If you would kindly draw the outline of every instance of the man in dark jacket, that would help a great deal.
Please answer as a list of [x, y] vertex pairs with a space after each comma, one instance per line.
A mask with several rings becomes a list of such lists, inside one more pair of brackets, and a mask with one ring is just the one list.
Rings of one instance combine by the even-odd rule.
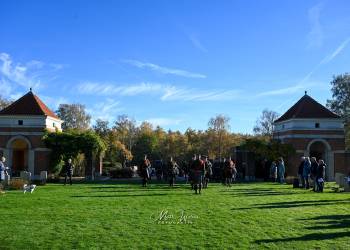
[[301, 183], [301, 188], [304, 188], [303, 174], [303, 170], [305, 162], [305, 157], [303, 157], [305, 156], [301, 157], [301, 161], [298, 168], [299, 185], [299, 188]]
[[313, 191], [316, 192], [317, 185], [317, 181], [316, 178], [318, 166], [319, 166], [315, 157], [312, 157], [311, 160], [311, 179], [313, 183], [312, 182], [313, 187]]
[[323, 192], [324, 185], [325, 179], [325, 173], [326, 165], [323, 160], [319, 160], [318, 168], [317, 169], [316, 176], [315, 180], [317, 185], [317, 191], [319, 192]]
[[66, 165], [65, 166], [65, 183], [64, 185], [68, 184], [67, 183], [67, 178], [69, 178], [70, 185], [72, 185], [72, 180], [74, 165], [72, 163], [72, 159], [69, 158]]

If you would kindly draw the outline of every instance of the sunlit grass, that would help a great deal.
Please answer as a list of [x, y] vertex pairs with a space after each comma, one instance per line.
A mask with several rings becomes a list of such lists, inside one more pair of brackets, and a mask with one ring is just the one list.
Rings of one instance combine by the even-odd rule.
[[[202, 248], [215, 249], [269, 248], [278, 249], [348, 249], [350, 241], [350, 193], [334, 193], [328, 188], [324, 194], [291, 188], [291, 186], [268, 183], [235, 184], [231, 189], [218, 184], [212, 184], [200, 195], [194, 195], [186, 184], [178, 184], [173, 190], [164, 184], [152, 184], [147, 188], [142, 188], [139, 184], [115, 183], [97, 184], [78, 184], [71, 186], [52, 184], [38, 187], [33, 194], [23, 194], [18, 191], [9, 191], [4, 195], [0, 195], [0, 212], [1, 216], [0, 249], [25, 249], [52, 248], [69, 249], [73, 248], [158, 249], [198, 249]], [[181, 214], [189, 217], [184, 218], [180, 219]], [[164, 220], [166, 212], [169, 220]]]

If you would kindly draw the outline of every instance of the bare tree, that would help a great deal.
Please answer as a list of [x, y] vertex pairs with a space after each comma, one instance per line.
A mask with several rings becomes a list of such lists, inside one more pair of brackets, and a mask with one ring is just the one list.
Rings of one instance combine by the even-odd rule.
[[279, 114], [277, 112], [266, 109], [264, 109], [260, 117], [257, 119], [255, 127], [253, 128], [253, 132], [258, 135], [261, 135], [268, 136], [272, 137], [273, 131], [273, 124], [275, 120], [279, 117]]
[[62, 128], [63, 130], [72, 129], [85, 130], [89, 129], [90, 125], [91, 116], [85, 112], [85, 106], [81, 104], [60, 104], [58, 109], [56, 112], [59, 118], [63, 120]]
[[8, 106], [13, 102], [11, 101], [7, 99], [6, 99], [0, 95], [0, 110], [1, 110]]
[[219, 114], [209, 120], [208, 124], [209, 128], [213, 130], [215, 133], [218, 139], [218, 151], [219, 157], [221, 160], [222, 154], [222, 146], [223, 136], [229, 131], [230, 127], [229, 123], [230, 119], [229, 117], [222, 114]]

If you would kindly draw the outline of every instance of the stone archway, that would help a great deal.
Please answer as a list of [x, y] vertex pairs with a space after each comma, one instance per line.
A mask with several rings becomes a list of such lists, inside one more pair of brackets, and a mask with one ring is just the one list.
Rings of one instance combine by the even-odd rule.
[[7, 143], [7, 147], [6, 147], [9, 153], [8, 158], [8, 166], [10, 167], [10, 171], [12, 176], [19, 176], [21, 171], [26, 171], [33, 172], [34, 163], [33, 160], [33, 153], [30, 141], [25, 137], [23, 136], [13, 136]]
[[326, 179], [329, 181], [334, 179], [334, 154], [331, 147], [327, 141], [323, 139], [313, 139], [315, 140], [310, 141], [307, 147], [307, 156], [314, 157], [318, 160], [323, 159], [327, 166], [326, 171]]

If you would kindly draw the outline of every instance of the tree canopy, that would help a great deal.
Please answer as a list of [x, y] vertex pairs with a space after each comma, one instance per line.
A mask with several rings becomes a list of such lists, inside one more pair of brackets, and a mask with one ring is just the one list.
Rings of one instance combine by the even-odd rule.
[[85, 130], [89, 129], [90, 125], [91, 117], [86, 111], [84, 105], [80, 104], [60, 104], [58, 109], [56, 112], [58, 116], [62, 121], [63, 119], [62, 129], [66, 131], [67, 130], [71, 129], [80, 130]]

